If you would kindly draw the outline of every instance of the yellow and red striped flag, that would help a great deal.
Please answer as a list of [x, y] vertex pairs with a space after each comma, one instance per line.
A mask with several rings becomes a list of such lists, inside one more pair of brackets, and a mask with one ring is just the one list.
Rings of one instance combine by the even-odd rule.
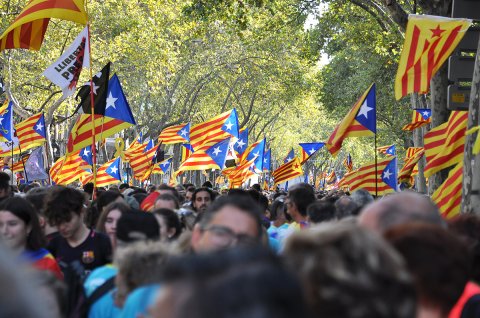
[[427, 178], [439, 171], [455, 164], [462, 160], [463, 156], [465, 139], [465, 135], [468, 117], [468, 112], [464, 111], [452, 111], [448, 121], [430, 130], [424, 137], [424, 145], [427, 164], [426, 165], [424, 173]]
[[[46, 130], [44, 117], [43, 113], [39, 113], [30, 117], [23, 121], [15, 125], [16, 135], [18, 139], [19, 145], [13, 148], [13, 153], [18, 154], [27, 150], [33, 148], [43, 145], [46, 141]], [[3, 150], [0, 150], [0, 157], [7, 156], [12, 154], [12, 149], [7, 149]]]
[[189, 142], [189, 135], [190, 125], [188, 122], [187, 124], [183, 124], [171, 126], [166, 128], [162, 130], [158, 138], [158, 139], [162, 141], [163, 144], [172, 144]]
[[79, 178], [89, 173], [84, 169], [89, 169], [92, 167], [87, 164], [79, 154], [80, 150], [67, 156], [63, 156], [56, 161], [50, 170], [50, 176], [53, 182], [54, 182], [58, 185], [67, 185], [79, 180]]
[[405, 160], [407, 160], [412, 157], [416, 155], [417, 153], [423, 151], [424, 153], [424, 148], [422, 147], [408, 147], [406, 151]]
[[[153, 159], [158, 150], [161, 145], [161, 141], [155, 146], [153, 140], [149, 141], [149, 146], [145, 147], [143, 151], [135, 153], [130, 160], [130, 165], [133, 171], [135, 178], [141, 181], [147, 180], [149, 176], [154, 164]], [[146, 175], [148, 172], [148, 176]]]
[[328, 139], [326, 145], [330, 153], [334, 156], [339, 152], [344, 139], [350, 137], [374, 136], [376, 132], [376, 101], [375, 84], [372, 84], [367, 90], [356, 102], [348, 113], [338, 125]]
[[272, 172], [272, 176], [274, 179], [274, 184], [277, 185], [300, 176], [303, 174], [301, 167], [300, 161], [298, 157], [294, 157], [294, 159], [282, 165]]
[[[344, 174], [343, 178], [341, 178], [338, 184], [339, 188], [341, 188], [347, 190], [349, 189], [350, 185], [350, 184], [355, 177], [358, 170], [358, 169], [351, 171]], [[324, 176], [320, 177], [321, 176], [317, 177], [317, 180], [322, 180]]]
[[424, 154], [424, 150], [422, 150], [417, 152], [416, 151], [415, 155], [407, 159], [399, 173], [398, 180], [399, 183], [404, 182], [409, 182], [411, 177], [412, 177], [416, 166], [417, 166], [418, 161], [422, 158]]
[[39, 50], [43, 41], [50, 18], [56, 18], [75, 22], [86, 25], [87, 21], [87, 15], [84, 8], [84, 0], [31, 0], [24, 8], [16, 18], [4, 32], [0, 38], [0, 51], [6, 49], [21, 48], [33, 50]]
[[460, 213], [462, 194], [463, 170], [463, 158], [449, 173], [448, 177], [436, 191], [432, 195], [432, 201], [436, 203], [439, 208], [441, 215], [445, 218], [451, 218]]
[[395, 81], [395, 96], [397, 100], [408, 94], [413, 92], [424, 93], [428, 92], [431, 79], [456, 47], [473, 21], [466, 19], [456, 19], [438, 16], [420, 15], [409, 15], [404, 44], [401, 55]]
[[[348, 176], [348, 181], [344, 180], [339, 183], [339, 185], [343, 186], [347, 185], [351, 191], [362, 188], [366, 190], [373, 195], [383, 195], [395, 192], [395, 190], [391, 186], [384, 182], [383, 173], [385, 169], [395, 158], [388, 158], [386, 159], [377, 161], [377, 169], [375, 169], [375, 162], [370, 163], [359, 168], [355, 172]], [[375, 174], [375, 170], [377, 170], [377, 175]]]
[[403, 127], [402, 130], [407, 131], [411, 131], [417, 128], [419, 128], [431, 122], [431, 109], [414, 109], [413, 111], [411, 123], [408, 124]]
[[[107, 186], [112, 184], [116, 184], [121, 182], [120, 168], [121, 168], [121, 158], [117, 157], [107, 162], [98, 168], [97, 172], [96, 181], [96, 187], [102, 187]], [[83, 180], [84, 184], [93, 181], [93, 175], [89, 175], [89, 177]]]
[[226, 176], [229, 180], [230, 188], [235, 188], [239, 187], [251, 177], [255, 174], [251, 169], [255, 165], [256, 156], [250, 160], [241, 162], [240, 164], [235, 167], [228, 168], [222, 170], [222, 174]]
[[30, 155], [28, 153], [27, 155], [23, 155], [18, 162], [13, 163], [12, 168], [12, 172], [20, 172], [24, 171], [25, 164]]

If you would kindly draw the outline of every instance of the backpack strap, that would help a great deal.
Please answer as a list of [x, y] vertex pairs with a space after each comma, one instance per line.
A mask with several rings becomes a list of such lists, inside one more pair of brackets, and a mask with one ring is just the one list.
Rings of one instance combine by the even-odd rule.
[[103, 296], [113, 289], [115, 286], [115, 275], [107, 280], [100, 286], [86, 299], [85, 304], [89, 309], [91, 305], [92, 305]]

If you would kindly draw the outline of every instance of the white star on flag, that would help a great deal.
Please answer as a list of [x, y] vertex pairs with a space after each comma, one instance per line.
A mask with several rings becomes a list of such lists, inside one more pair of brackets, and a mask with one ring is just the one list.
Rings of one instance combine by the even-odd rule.
[[170, 163], [166, 162], [161, 165], [164, 167], [165, 167]]
[[100, 78], [101, 78], [102, 74], [102, 73], [101, 69], [95, 76], [95, 77]]
[[288, 162], [292, 160], [293, 159], [289, 157], [285, 160]]
[[110, 170], [111, 173], [116, 174], [118, 170], [119, 169], [115, 166], [113, 167], [111, 167]]
[[[96, 83], [93, 83], [93, 91], [94, 95], [97, 95], [97, 89], [100, 87], [94, 84]], [[89, 84], [88, 84], [89, 86], [91, 85]]]
[[384, 173], [384, 177], [385, 179], [389, 179], [392, 174], [389, 170], [386, 170]]
[[252, 155], [256, 156], [254, 157], [259, 157], [259, 151], [258, 151]]
[[43, 127], [42, 123], [38, 123], [36, 126], [36, 130], [42, 131], [44, 126]]
[[231, 130], [233, 125], [233, 123], [227, 122], [225, 125], [227, 130]]
[[90, 151], [89, 151], [85, 148], [83, 152], [83, 156], [87, 157], [89, 155]]
[[368, 120], [368, 112], [372, 110], [373, 110], [373, 108], [368, 106], [367, 103], [367, 101], [365, 101], [362, 105], [357, 115], [357, 117], [362, 115], [366, 117]]
[[245, 142], [241, 139], [239, 139], [237, 143], [237, 144], [239, 148], [243, 148], [243, 147], [245, 144]]
[[215, 147], [217, 148], [214, 148], [213, 154], [216, 156], [218, 156], [218, 154], [222, 152], [220, 149], [220, 147]]
[[314, 153], [315, 152], [314, 148], [313, 148], [309, 151], [310, 155]]
[[0, 125], [4, 125], [3, 124], [4, 117], [2, 115], [0, 118]]
[[429, 112], [428, 111], [425, 111], [422, 113], [424, 116], [428, 116], [429, 114]]
[[268, 159], [266, 157], [264, 160], [264, 163], [267, 163], [268, 161]]
[[185, 129], [183, 129], [180, 131], [180, 135], [182, 136], [186, 136], [187, 132]]
[[106, 101], [106, 109], [110, 107], [114, 107], [112, 108], [116, 109], [115, 102], [119, 99], [113, 97], [111, 92], [110, 92], [108, 97]]

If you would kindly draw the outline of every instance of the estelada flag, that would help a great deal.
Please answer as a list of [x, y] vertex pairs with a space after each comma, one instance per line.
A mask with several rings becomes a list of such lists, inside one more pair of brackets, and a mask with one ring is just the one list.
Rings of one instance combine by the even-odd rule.
[[298, 157], [294, 157], [290, 162], [285, 163], [272, 172], [272, 176], [274, 179], [275, 186], [276, 185], [284, 182], [295, 178], [302, 175], [303, 173], [301, 166], [300, 161]]
[[413, 111], [411, 123], [408, 124], [403, 127], [402, 130], [407, 131], [411, 131], [417, 128], [419, 128], [426, 125], [431, 122], [431, 109], [414, 109]]
[[162, 141], [163, 144], [172, 144], [189, 142], [190, 140], [189, 136], [190, 132], [190, 123], [185, 123], [187, 124], [174, 125], [163, 129], [158, 137], [158, 139]]
[[422, 15], [414, 15], [409, 15], [404, 44], [401, 55], [395, 81], [395, 97], [397, 100], [410, 93], [427, 93], [429, 89], [430, 81], [435, 74], [454, 50], [471, 24], [473, 20], [465, 19], [456, 19], [438, 16]]
[[463, 159], [451, 170], [450, 170], [447, 178], [442, 184], [432, 195], [432, 201], [436, 203], [439, 209], [442, 216], [447, 219], [451, 218], [460, 213], [462, 194], [463, 170]]
[[16, 18], [4, 32], [0, 38], [0, 51], [6, 49], [21, 48], [33, 50], [39, 50], [43, 41], [50, 18], [56, 18], [71, 21], [85, 25], [88, 19], [86, 14], [84, 0], [31, 0], [24, 8]]
[[66, 97], [70, 96], [75, 92], [78, 80], [83, 67], [83, 65], [89, 65], [90, 61], [89, 52], [88, 27], [85, 27], [79, 35], [75, 38], [73, 42], [57, 60], [44, 71], [43, 75], [56, 85], [62, 88], [63, 94]]
[[344, 139], [348, 137], [374, 136], [376, 132], [376, 101], [375, 84], [372, 84], [356, 102], [351, 109], [343, 119], [337, 126], [327, 141], [326, 145], [330, 153], [334, 156], [339, 152]]

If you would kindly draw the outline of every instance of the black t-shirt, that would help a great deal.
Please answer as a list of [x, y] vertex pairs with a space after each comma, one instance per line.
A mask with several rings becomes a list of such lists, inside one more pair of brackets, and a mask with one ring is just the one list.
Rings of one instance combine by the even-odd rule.
[[91, 230], [86, 240], [76, 247], [71, 247], [65, 238], [59, 235], [53, 238], [49, 243], [47, 248], [56, 259], [61, 268], [64, 273], [69, 264], [77, 260], [83, 265], [86, 275], [94, 269], [112, 262], [112, 249], [109, 237], [107, 235]]

